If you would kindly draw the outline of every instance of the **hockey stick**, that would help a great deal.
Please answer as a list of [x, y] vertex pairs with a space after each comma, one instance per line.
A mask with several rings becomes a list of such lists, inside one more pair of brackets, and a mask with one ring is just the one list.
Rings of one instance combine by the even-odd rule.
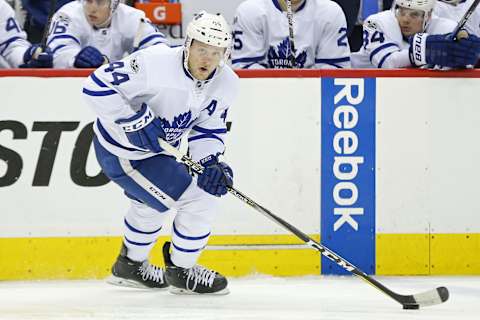
[[287, 12], [287, 16], [289, 31], [289, 36], [290, 56], [290, 60], [292, 65], [291, 68], [295, 68], [297, 67], [296, 62], [296, 55], [295, 57], [296, 52], [294, 42], [293, 18], [293, 17], [291, 1], [292, 0], [286, 0]]
[[[458, 23], [456, 27], [452, 33], [454, 38], [452, 39], [456, 40], [459, 36], [459, 33], [468, 21], [470, 17], [473, 13], [477, 7], [480, 2], [480, 0], [475, 0], [468, 9], [464, 15]], [[464, 35], [467, 36], [469, 35]]]
[[[402, 295], [394, 292], [386, 287], [378, 281], [371, 277], [348, 261], [321, 244], [317, 242], [304, 233], [281, 218], [277, 216], [248, 197], [232, 187], [228, 187], [228, 191], [233, 195], [254, 209], [283, 227], [292, 233], [311, 247], [317, 250], [323, 255], [341, 267], [366, 281], [366, 282], [390, 297], [402, 305], [404, 309], [418, 309], [422, 307], [439, 304], [445, 302], [449, 297], [449, 293], [447, 287], [440, 287], [424, 292], [412, 295]], [[159, 142], [161, 147], [166, 151], [176, 157], [177, 161], [181, 162], [198, 174], [203, 173], [204, 167], [187, 156], [183, 154], [177, 149], [169, 144], [165, 141], [160, 139]]]
[[42, 48], [46, 48], [46, 46], [47, 40], [51, 25], [53, 16], [55, 14], [57, 2], [56, 0], [50, 0], [50, 4], [49, 13], [47, 20], [47, 22], [44, 28], [42, 37], [40, 43], [40, 44]]

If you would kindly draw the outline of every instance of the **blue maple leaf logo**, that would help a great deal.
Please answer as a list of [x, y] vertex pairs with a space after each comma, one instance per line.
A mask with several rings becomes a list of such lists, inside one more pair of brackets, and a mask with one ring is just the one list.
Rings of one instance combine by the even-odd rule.
[[161, 123], [164, 130], [166, 134], [166, 140], [170, 142], [177, 140], [190, 125], [192, 122], [192, 115], [191, 111], [189, 111], [174, 117], [171, 124], [166, 118], [160, 118]]
[[296, 61], [297, 67], [302, 68], [303, 68], [306, 62], [307, 56], [307, 55], [306, 51], [302, 51], [299, 55], [296, 56]]
[[283, 58], [287, 58], [290, 57], [291, 53], [290, 46], [290, 42], [288, 38], [285, 38], [278, 46], [278, 55]]
[[[282, 41], [278, 44], [277, 48], [270, 46], [267, 56], [268, 62], [270, 68], [290, 68], [291, 66], [290, 55], [291, 57], [290, 43], [288, 37]], [[306, 62], [307, 55], [306, 51], [302, 51], [296, 57], [296, 64], [298, 68], [303, 68]]]

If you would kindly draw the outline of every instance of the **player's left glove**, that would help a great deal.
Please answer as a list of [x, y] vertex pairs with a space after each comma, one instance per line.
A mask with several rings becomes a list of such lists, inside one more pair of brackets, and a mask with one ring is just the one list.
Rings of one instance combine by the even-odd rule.
[[23, 59], [24, 63], [18, 67], [23, 68], [53, 68], [53, 54], [49, 47], [44, 48], [41, 44], [34, 44], [27, 49], [24, 54]]
[[227, 193], [227, 187], [233, 187], [233, 172], [231, 168], [224, 162], [220, 162], [217, 156], [211, 155], [199, 161], [201, 165], [202, 164], [205, 168], [202, 174], [198, 176], [197, 184], [200, 188], [213, 195], [219, 197]]
[[452, 34], [437, 35], [417, 34], [410, 39], [410, 60], [412, 64], [416, 66], [431, 65], [435, 65], [443, 67], [451, 67], [453, 68], [464, 67], [468, 65], [473, 65], [477, 62], [480, 52], [480, 39], [474, 35], [468, 35], [468, 37], [460, 38], [454, 41]]
[[143, 102], [141, 109], [132, 117], [115, 121], [124, 131], [130, 143], [143, 149], [149, 150], [153, 152], [158, 153], [163, 151], [159, 144], [158, 139], [165, 139], [166, 135], [161, 125], [160, 119], [154, 115], [153, 111]]
[[109, 62], [108, 58], [104, 55], [96, 48], [92, 46], [86, 46], [79, 52], [75, 58], [74, 63], [74, 68], [96, 68], [100, 66]]

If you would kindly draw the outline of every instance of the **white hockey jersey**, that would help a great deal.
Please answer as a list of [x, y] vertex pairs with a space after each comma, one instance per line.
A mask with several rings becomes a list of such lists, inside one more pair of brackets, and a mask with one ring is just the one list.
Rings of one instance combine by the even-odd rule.
[[72, 68], [74, 63], [75, 58], [82, 48], [89, 46], [95, 47], [111, 61], [119, 60], [139, 48], [144, 48], [153, 45], [166, 42], [165, 36], [155, 28], [145, 16], [144, 12], [126, 5], [120, 3], [112, 17], [110, 26], [106, 28], [96, 28], [91, 26], [85, 16], [83, 6], [80, 1], [74, 1], [64, 5], [54, 15], [47, 43], [53, 52], [54, 56], [54, 68]]
[[[359, 51], [352, 54], [352, 68], [404, 68], [412, 66], [409, 57], [409, 45], [408, 40], [403, 37], [398, 21], [393, 10], [388, 10], [369, 16], [365, 21], [363, 26], [364, 38], [363, 45]], [[432, 16], [425, 32], [429, 34], [445, 34], [453, 31], [456, 25], [455, 22], [448, 19]]]
[[[434, 9], [434, 12], [437, 16], [450, 19], [458, 23], [471, 5], [474, 0], [465, 0], [457, 5], [453, 5], [438, 1], [437, 2]], [[476, 9], [467, 21], [465, 28], [469, 33], [480, 37], [480, 7], [477, 7]]]
[[24, 63], [23, 58], [25, 52], [31, 45], [27, 40], [27, 35], [21, 28], [18, 22], [15, 18], [15, 12], [6, 1], [0, 0], [0, 56], [8, 63], [8, 67], [15, 68]]
[[115, 121], [131, 117], [139, 110], [143, 103], [147, 104], [161, 121], [168, 142], [174, 146], [178, 146], [182, 137], [188, 135], [189, 151], [194, 160], [200, 160], [211, 154], [224, 153], [224, 138], [227, 132], [226, 124], [227, 110], [231, 106], [236, 95], [239, 82], [238, 77], [228, 65], [218, 69], [209, 80], [201, 81], [195, 80], [183, 67], [183, 47], [172, 48], [163, 46], [154, 46], [138, 51], [121, 61], [100, 67], [84, 82], [83, 95], [98, 117], [93, 128], [99, 141], [109, 152], [123, 158], [136, 160], [150, 157], [156, 154], [131, 144], [123, 130]]
[[[235, 15], [233, 27], [234, 45], [232, 52], [232, 64], [234, 68], [254, 69], [265, 68], [291, 68], [288, 21], [286, 12], [283, 12], [277, 0], [247, 0], [238, 7]], [[331, 0], [306, 0], [302, 6], [293, 14], [294, 43], [296, 51], [296, 62], [298, 68], [343, 68], [350, 67], [350, 50], [347, 35], [347, 29], [345, 16], [341, 8]]]

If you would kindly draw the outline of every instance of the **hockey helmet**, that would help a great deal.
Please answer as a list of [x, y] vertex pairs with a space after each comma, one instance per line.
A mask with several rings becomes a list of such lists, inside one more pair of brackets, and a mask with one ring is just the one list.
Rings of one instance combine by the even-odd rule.
[[399, 7], [415, 10], [421, 11], [424, 13], [423, 30], [427, 29], [428, 24], [430, 21], [433, 9], [436, 3], [436, 0], [395, 0], [394, 4], [392, 5], [392, 9], [395, 10]]
[[[110, 14], [109, 18], [102, 24], [109, 24], [115, 11], [118, 7], [120, 2], [120, 0], [94, 0], [98, 6], [108, 6], [110, 9]], [[82, 4], [85, 4], [86, 0], [81, 0]]]
[[187, 25], [186, 36], [184, 47], [185, 53], [184, 65], [186, 70], [188, 70], [188, 62], [189, 50], [193, 40], [199, 41], [206, 44], [221, 48], [225, 48], [225, 51], [223, 59], [220, 63], [221, 68], [228, 60], [231, 51], [232, 39], [232, 32], [230, 26], [222, 15], [218, 13], [216, 14], [210, 14], [203, 10], [194, 16], [193, 20]]

